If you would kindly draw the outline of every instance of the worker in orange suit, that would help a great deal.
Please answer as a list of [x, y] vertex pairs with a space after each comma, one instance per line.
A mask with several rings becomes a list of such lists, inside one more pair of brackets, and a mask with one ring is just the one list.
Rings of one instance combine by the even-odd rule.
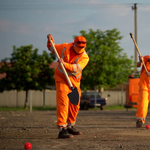
[[[143, 57], [141, 56], [139, 56], [139, 62], [137, 63], [137, 67], [141, 67], [142, 66], [140, 77], [139, 88], [139, 97], [137, 103], [136, 121], [136, 127], [138, 128], [142, 127], [142, 126], [145, 122], [148, 111], [148, 107], [150, 99], [150, 55], [147, 55]], [[143, 63], [144, 62], [148, 72], [146, 72], [142, 62], [143, 59]]]
[[71, 43], [55, 44], [53, 36], [50, 34], [48, 34], [47, 37], [48, 38], [47, 42], [47, 46], [49, 50], [53, 53], [54, 53], [53, 47], [49, 41], [50, 38], [54, 44], [57, 51], [60, 57], [59, 61], [58, 62], [63, 64], [68, 74], [70, 80], [74, 88], [76, 87], [78, 91], [79, 95], [79, 101], [78, 105], [74, 105], [69, 101], [68, 94], [72, 92], [69, 86], [66, 78], [60, 65], [60, 63], [55, 70], [55, 80], [56, 90], [57, 110], [57, 125], [59, 129], [58, 139], [59, 138], [72, 138], [74, 134], [75, 135], [79, 135], [82, 134], [82, 133], [74, 128], [74, 127], [76, 120], [77, 115], [80, 107], [80, 99], [81, 95], [80, 82], [82, 75], [82, 71], [86, 66], [88, 64], [89, 58], [85, 50], [86, 44], [86, 38], [82, 36], [77, 36], [74, 41], [74, 42]]

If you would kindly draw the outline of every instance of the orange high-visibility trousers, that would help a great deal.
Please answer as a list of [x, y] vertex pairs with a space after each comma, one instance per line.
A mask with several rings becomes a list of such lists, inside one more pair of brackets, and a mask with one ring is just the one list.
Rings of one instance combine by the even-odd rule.
[[80, 88], [77, 87], [77, 89], [79, 93], [79, 101], [78, 105], [74, 105], [70, 102], [68, 97], [68, 93], [72, 92], [70, 88], [66, 83], [66, 81], [60, 80], [62, 81], [57, 81], [55, 82], [56, 86], [56, 91], [57, 107], [57, 116], [58, 120], [57, 121], [57, 125], [58, 127], [62, 126], [66, 127], [67, 125], [71, 125], [71, 126], [75, 124], [76, 119], [80, 106], [80, 100], [81, 92]]
[[137, 102], [137, 107], [136, 120], [140, 120], [139, 119], [143, 121], [144, 124], [145, 122], [145, 120], [147, 115], [148, 109], [148, 105], [150, 100], [150, 96], [148, 91], [146, 90], [141, 90], [139, 93], [139, 98]]

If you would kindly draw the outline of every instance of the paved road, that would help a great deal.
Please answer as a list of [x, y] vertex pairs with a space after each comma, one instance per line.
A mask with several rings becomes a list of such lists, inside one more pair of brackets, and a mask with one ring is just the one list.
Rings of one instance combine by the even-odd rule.
[[[84, 134], [76, 136], [72, 139], [57, 139], [58, 134], [58, 130], [56, 127], [56, 122], [57, 120], [55, 111], [34, 111], [31, 113], [28, 111], [0, 111], [0, 150], [23, 150], [25, 142], [29, 142], [33, 145], [32, 150], [146, 150], [150, 149], [150, 131], [145, 128], [146, 125], [139, 129], [135, 128], [135, 116], [136, 110], [130, 110], [129, 111], [123, 110], [117, 110], [109, 111], [105, 110], [101, 111], [89, 110], [87, 111], [81, 110], [77, 118], [76, 128], [84, 133]], [[150, 118], [148, 115], [146, 124], [150, 122]]]

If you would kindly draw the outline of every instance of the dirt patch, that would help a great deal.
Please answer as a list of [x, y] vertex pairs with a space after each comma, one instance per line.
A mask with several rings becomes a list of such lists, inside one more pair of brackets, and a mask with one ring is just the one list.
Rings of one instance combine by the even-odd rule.
[[145, 127], [150, 121], [149, 115], [146, 122], [147, 122], [143, 127], [139, 129], [135, 128], [135, 117], [136, 111], [134, 110], [109, 111], [105, 110], [101, 111], [99, 110], [95, 111], [91, 110], [83, 111], [85, 110], [80, 110], [75, 127], [83, 133], [82, 135], [74, 136], [74, 139], [57, 139], [58, 134], [58, 130], [56, 126], [57, 117], [56, 116], [56, 111], [33, 111], [32, 113], [28, 111], [0, 111], [0, 150], [24, 150], [24, 144], [29, 141], [32, 145], [32, 150], [146, 150], [150, 149], [149, 147], [150, 135], [150, 130], [147, 130]]

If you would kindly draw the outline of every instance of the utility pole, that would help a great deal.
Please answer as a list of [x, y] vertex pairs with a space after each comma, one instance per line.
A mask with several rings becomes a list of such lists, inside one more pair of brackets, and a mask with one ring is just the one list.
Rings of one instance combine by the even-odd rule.
[[[134, 9], [134, 19], [135, 33], [135, 40], [137, 44], [137, 4], [135, 2], [134, 6], [130, 7], [132, 8], [133, 11]], [[135, 62], [137, 62], [137, 51], [135, 46], [135, 53], [134, 51], [135, 56], [134, 54], [135, 59]], [[135, 64], [135, 69], [137, 72], [137, 66]]]

